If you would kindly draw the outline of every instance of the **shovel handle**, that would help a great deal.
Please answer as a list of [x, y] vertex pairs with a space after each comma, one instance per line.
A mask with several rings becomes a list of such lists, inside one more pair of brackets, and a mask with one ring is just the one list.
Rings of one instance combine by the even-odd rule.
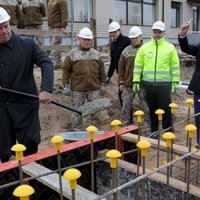
[[[12, 89], [4, 88], [0, 87], [0, 91], [1, 90], [9, 92], [16, 94], [22, 95], [24, 96], [31, 97], [37, 99], [39, 99], [39, 96], [31, 94], [18, 91]], [[80, 115], [82, 115], [82, 111], [78, 110], [64, 104], [56, 102], [56, 101], [51, 100], [50, 104], [51, 103], [60, 107], [70, 110], [79, 114]]]

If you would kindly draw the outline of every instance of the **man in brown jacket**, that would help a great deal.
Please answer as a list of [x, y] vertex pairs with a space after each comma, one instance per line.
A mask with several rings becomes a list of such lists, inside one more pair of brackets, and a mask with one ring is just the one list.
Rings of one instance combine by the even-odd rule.
[[[105, 94], [106, 86], [105, 87], [106, 79], [105, 67], [99, 52], [91, 47], [91, 41], [93, 38], [93, 34], [89, 28], [83, 28], [79, 33], [79, 37], [80, 45], [69, 52], [65, 58], [63, 65], [63, 75], [62, 77], [64, 89], [63, 90], [63, 94], [68, 96], [72, 96], [71, 101], [72, 99], [72, 105], [76, 108], [82, 105], [87, 101], [91, 101], [99, 98]], [[73, 130], [82, 130], [87, 127], [83, 127], [82, 118], [77, 114], [72, 115], [73, 126]], [[97, 114], [93, 114], [88, 125], [93, 125], [99, 127], [98, 121], [99, 121]]]
[[[43, 19], [46, 15], [46, 10], [45, 5], [43, 1], [44, 0], [24, 0], [22, 4], [22, 10], [24, 17], [24, 25], [26, 29], [33, 29], [42, 30], [43, 20]], [[35, 38], [39, 45], [42, 45], [43, 43], [43, 37], [41, 36], [36, 36]]]
[[22, 15], [22, 13], [19, 5], [17, 1], [15, 0], [0, 0], [0, 7], [4, 8], [7, 11], [11, 18], [10, 20], [10, 24], [12, 27], [12, 28], [16, 27], [17, 24], [18, 26], [18, 19], [21, 19]]
[[[66, 0], [49, 0], [48, 3], [48, 25], [50, 29], [56, 29], [59, 31], [67, 32], [66, 31], [66, 30], [68, 23], [68, 5]], [[53, 63], [55, 69], [61, 68], [62, 63], [61, 60], [61, 54], [60, 50], [52, 50], [50, 56]], [[51, 41], [51, 45], [60, 45], [62, 41], [62, 37], [58, 36], [54, 36]]]

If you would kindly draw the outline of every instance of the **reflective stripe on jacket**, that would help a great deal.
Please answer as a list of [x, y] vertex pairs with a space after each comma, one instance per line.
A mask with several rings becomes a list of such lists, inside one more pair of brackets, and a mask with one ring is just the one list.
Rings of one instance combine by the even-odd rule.
[[151, 39], [148, 43], [144, 44], [139, 50], [135, 59], [134, 74], [133, 81], [136, 82], [140, 82], [141, 80], [147, 82], [156, 82], [160, 83], [167, 82], [179, 82], [180, 80], [180, 73], [179, 58], [176, 50], [174, 46], [166, 41], [165, 42], [165, 37], [164, 37], [157, 41], [152, 38]]

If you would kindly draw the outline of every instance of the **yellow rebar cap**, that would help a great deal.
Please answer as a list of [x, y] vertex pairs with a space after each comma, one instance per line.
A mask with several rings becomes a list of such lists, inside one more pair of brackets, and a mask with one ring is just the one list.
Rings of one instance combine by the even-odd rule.
[[106, 156], [110, 158], [110, 167], [114, 169], [115, 168], [117, 168], [117, 164], [118, 160], [117, 160], [120, 156], [121, 158], [121, 153], [117, 150], [114, 149], [109, 151], [106, 153]]
[[112, 126], [118, 126], [122, 124], [123, 123], [119, 120], [113, 120], [111, 123]]
[[176, 138], [175, 134], [174, 134], [171, 132], [165, 132], [162, 136], [163, 138], [167, 140], [168, 139], [172, 139]]
[[155, 114], [159, 115], [158, 116], [158, 120], [161, 121], [162, 119], [162, 115], [166, 112], [164, 110], [160, 109], [159, 109], [155, 111]]
[[170, 109], [171, 107], [171, 113], [174, 114], [175, 113], [175, 109], [179, 106], [175, 103], [170, 103], [172, 104], [169, 104]]
[[185, 126], [185, 130], [187, 131], [188, 137], [188, 138], [192, 139], [190, 138], [194, 138], [194, 133], [196, 129], [197, 131], [197, 127], [196, 126], [192, 124], [189, 124]]
[[159, 109], [155, 111], [155, 114], [160, 115], [164, 114], [166, 112], [164, 110], [160, 109]]
[[140, 116], [144, 115], [144, 112], [140, 110], [137, 111], [133, 114], [136, 116]]
[[54, 144], [60, 143], [64, 141], [64, 138], [61, 136], [57, 135], [53, 137], [52, 136], [51, 142]]
[[142, 140], [137, 143], [137, 147], [141, 149], [147, 149], [151, 147], [151, 145], [149, 141], [145, 140]]
[[137, 118], [137, 122], [140, 123], [138, 122], [142, 122], [142, 117], [144, 114], [144, 112], [139, 110], [140, 111], [136, 111], [134, 114]]
[[185, 130], [188, 131], [193, 131], [197, 130], [196, 126], [192, 124], [189, 124], [185, 126]]
[[94, 131], [95, 133], [98, 129], [94, 126], [88, 126], [86, 129], [87, 132], [89, 132], [89, 138], [92, 140], [94, 140]]
[[22, 144], [14, 144], [16, 145], [12, 146], [11, 150], [17, 152], [21, 152], [26, 150], [26, 147]]
[[188, 106], [188, 108], [192, 108], [192, 105], [194, 101], [192, 100], [194, 99], [187, 99], [186, 102]]
[[106, 153], [106, 156], [109, 158], [117, 158], [121, 157], [121, 153], [117, 150], [114, 149], [109, 151]]
[[19, 186], [13, 191], [13, 195], [17, 197], [27, 197], [33, 194], [35, 191], [36, 190], [32, 189], [34, 188], [26, 184], [24, 184]]
[[112, 126], [114, 126], [114, 129], [115, 133], [119, 132], [119, 125], [123, 124], [122, 123], [120, 120], [113, 120], [111, 123]]
[[66, 180], [72, 181], [77, 179], [81, 176], [81, 172], [78, 170], [74, 168], [70, 168], [72, 169], [68, 169], [63, 175]]
[[170, 102], [169, 107], [173, 108], [177, 108], [179, 106], [175, 103], [171, 103]]
[[94, 126], [88, 126], [86, 129], [86, 131], [91, 132], [96, 132], [98, 129]]

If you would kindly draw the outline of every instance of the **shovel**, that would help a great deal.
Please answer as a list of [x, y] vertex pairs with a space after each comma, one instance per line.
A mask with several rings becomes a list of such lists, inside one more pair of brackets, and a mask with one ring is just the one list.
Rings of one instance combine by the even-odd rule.
[[[80, 115], [84, 117], [85, 116], [90, 115], [102, 110], [111, 106], [112, 105], [110, 99], [106, 98], [101, 98], [90, 102], [88, 102], [84, 104], [77, 109], [73, 108], [70, 106], [51, 100], [50, 104], [51, 103], [60, 107], [67, 109], [71, 111], [79, 114]], [[18, 91], [12, 89], [4, 88], [0, 87], [0, 90], [10, 92], [16, 94], [25, 96], [30, 97], [37, 99], [39, 99], [39, 96], [31, 94]]]

